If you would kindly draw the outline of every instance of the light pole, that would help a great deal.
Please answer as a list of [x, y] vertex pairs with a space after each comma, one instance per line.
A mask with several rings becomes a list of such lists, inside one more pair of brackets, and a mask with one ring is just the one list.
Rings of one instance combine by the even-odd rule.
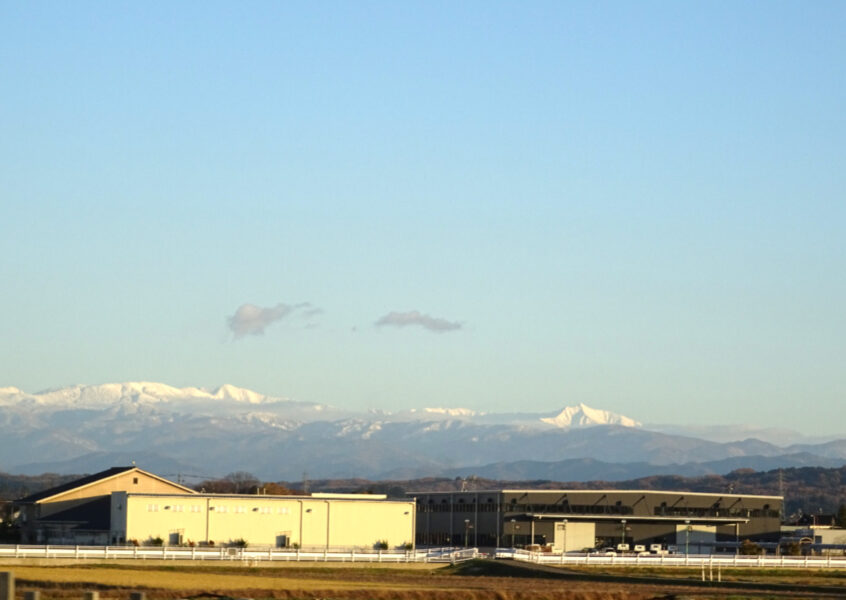
[[516, 536], [517, 532], [519, 529], [519, 525], [517, 525], [517, 520], [513, 518], [509, 521], [511, 522], [512, 536], [512, 548], [516, 547]]
[[685, 530], [686, 535], [685, 550], [686, 557], [689, 553], [689, 541], [690, 533], [691, 529], [690, 520], [685, 520], [686, 527]]
[[466, 519], [464, 520], [465, 528], [464, 543], [464, 547], [467, 548], [469, 543], [469, 535], [470, 523], [470, 519]]
[[621, 546], [624, 546], [625, 544], [626, 520], [627, 519], [622, 519], [621, 522]]

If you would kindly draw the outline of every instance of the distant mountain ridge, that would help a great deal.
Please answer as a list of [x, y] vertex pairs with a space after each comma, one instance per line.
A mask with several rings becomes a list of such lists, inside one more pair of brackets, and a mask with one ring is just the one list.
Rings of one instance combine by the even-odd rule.
[[0, 406], [13, 403], [28, 402], [43, 406], [95, 406], [124, 401], [144, 402], [191, 401], [204, 401], [223, 400], [251, 404], [284, 401], [284, 399], [266, 396], [250, 390], [226, 384], [212, 391], [192, 387], [186, 388], [176, 388], [162, 383], [142, 382], [128, 382], [96, 385], [78, 385], [62, 388], [51, 389], [31, 394], [14, 387], [0, 388]]
[[[0, 388], [0, 469], [12, 472], [33, 473], [49, 470], [61, 473], [79, 472], [115, 460], [122, 464], [134, 456], [143, 459], [150, 470], [189, 471], [209, 477], [246, 469], [267, 480], [293, 480], [307, 470], [314, 477], [356, 477], [379, 478], [432, 475], [456, 469], [479, 469], [523, 461], [538, 463], [535, 469], [546, 469], [548, 463], [584, 459], [615, 465], [638, 463], [701, 472], [698, 464], [731, 460], [742, 466], [744, 458], [751, 466], [812, 464], [829, 465], [846, 458], [846, 439], [783, 446], [756, 439], [722, 442], [648, 430], [629, 417], [579, 404], [551, 413], [490, 413], [461, 408], [432, 408], [392, 412], [382, 411], [363, 412], [275, 397], [228, 385], [211, 390], [174, 387], [152, 382], [132, 382], [87, 386], [81, 385], [30, 394], [13, 387]], [[617, 468], [622, 477], [629, 471]]]
[[579, 426], [577, 427], [602, 425], [618, 425], [628, 427], [641, 427], [641, 423], [627, 417], [613, 413], [609, 411], [591, 408], [581, 402], [578, 406], [566, 407], [557, 415], [553, 417], [545, 417], [540, 419], [541, 421], [561, 428]]

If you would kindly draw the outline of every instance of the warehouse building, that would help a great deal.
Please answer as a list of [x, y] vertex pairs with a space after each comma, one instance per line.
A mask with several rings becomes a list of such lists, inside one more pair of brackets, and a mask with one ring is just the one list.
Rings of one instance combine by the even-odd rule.
[[111, 495], [110, 543], [122, 544], [129, 542], [148, 543], [152, 540], [160, 540], [169, 545], [197, 544], [202, 545], [228, 545], [244, 543], [261, 546], [336, 549], [359, 547], [371, 549], [384, 544], [388, 548], [410, 547], [414, 540], [415, 507], [413, 501], [391, 500], [382, 495], [346, 494], [313, 494], [306, 496], [284, 496], [208, 494], [178, 495], [116, 492]]
[[338, 548], [386, 546], [390, 548], [405, 547], [414, 543], [415, 503], [407, 499], [392, 500], [383, 495], [321, 494], [283, 496], [238, 494], [202, 494], [133, 466], [112, 468], [15, 501], [20, 517], [22, 542], [36, 544], [102, 545], [111, 544], [239, 545], [330, 549]]
[[16, 500], [14, 504], [20, 515], [18, 520], [21, 530], [21, 541], [25, 543], [38, 544], [60, 543], [100, 545], [109, 543], [111, 493], [119, 491], [138, 493], [165, 493], [177, 495], [191, 495], [197, 493], [188, 488], [133, 466], [111, 468]]
[[783, 498], [779, 496], [628, 490], [504, 490], [410, 493], [417, 501], [417, 543], [421, 545], [462, 545], [490, 547], [535, 545], [554, 552], [580, 551], [593, 548], [616, 547], [621, 544], [650, 546], [654, 544], [677, 547], [679, 552], [709, 553], [719, 548], [719, 542], [735, 542], [745, 539], [776, 541], [780, 538], [780, 520]]

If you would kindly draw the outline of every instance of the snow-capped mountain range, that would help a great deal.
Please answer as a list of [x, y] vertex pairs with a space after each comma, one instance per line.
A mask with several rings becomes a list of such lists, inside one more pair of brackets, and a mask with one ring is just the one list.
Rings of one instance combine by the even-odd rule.
[[560, 428], [618, 425], [629, 427], [640, 427], [640, 423], [630, 418], [607, 411], [591, 408], [584, 404], [566, 407], [558, 413], [487, 413], [464, 408], [431, 407], [398, 411], [374, 411], [364, 414], [320, 404], [292, 401], [285, 398], [270, 396], [228, 384], [212, 390], [193, 387], [177, 388], [160, 383], [146, 382], [129, 382], [95, 385], [78, 385], [30, 394], [13, 387], [0, 388], [0, 407], [27, 407], [35, 412], [77, 409], [113, 409], [117, 407], [156, 407], [163, 410], [189, 411], [196, 415], [207, 413], [211, 414], [274, 415], [288, 422], [295, 421], [304, 422], [334, 420], [356, 416], [382, 422], [426, 421], [435, 420], [458, 420], [491, 424], [506, 424], [542, 427], [550, 426]]
[[[661, 465], [665, 471], [677, 463], [732, 460], [764, 458], [788, 466], [811, 463], [826, 466], [846, 458], [846, 440], [815, 444], [795, 444], [787, 448], [754, 438], [719, 442], [645, 428], [633, 418], [580, 404], [550, 413], [489, 413], [460, 408], [433, 407], [413, 410], [358, 412], [326, 405], [294, 401], [228, 385], [212, 390], [172, 387], [161, 383], [133, 382], [96, 385], [80, 385], [30, 394], [13, 387], [0, 388], [0, 470], [29, 473], [90, 471], [132, 461], [163, 474], [175, 471], [216, 477], [232, 471], [246, 470], [268, 480], [297, 479], [305, 470], [313, 477], [394, 477], [436, 475], [463, 469], [482, 470], [485, 465], [532, 461], [545, 465], [559, 461], [584, 458], [614, 464], [639, 462], [643, 465]], [[534, 469], [549, 473], [549, 467]]]

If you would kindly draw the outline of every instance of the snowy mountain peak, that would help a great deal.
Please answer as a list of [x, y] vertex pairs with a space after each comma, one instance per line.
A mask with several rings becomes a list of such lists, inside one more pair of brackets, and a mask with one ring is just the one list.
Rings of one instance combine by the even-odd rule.
[[238, 387], [230, 384], [221, 385], [212, 395], [216, 398], [251, 404], [259, 404], [268, 400], [268, 397], [259, 393], [243, 388]]
[[640, 427], [642, 424], [628, 417], [600, 409], [596, 409], [581, 403], [576, 406], [565, 407], [559, 414], [550, 417], [540, 418], [542, 422], [561, 428], [582, 427], [601, 425], [618, 425], [628, 427]]
[[471, 417], [485, 414], [470, 409], [462, 408], [427, 407], [422, 409], [422, 412], [432, 414], [456, 417]]
[[238, 404], [258, 404], [275, 402], [279, 399], [228, 384], [211, 391], [194, 387], [178, 388], [161, 383], [141, 382], [110, 383], [95, 385], [76, 385], [63, 388], [46, 390], [32, 394], [24, 392], [14, 387], [0, 387], [0, 401], [5, 403], [26, 402], [38, 406], [71, 407], [75, 408], [96, 407], [127, 403], [156, 404], [189, 402], [193, 403], [215, 401]]

